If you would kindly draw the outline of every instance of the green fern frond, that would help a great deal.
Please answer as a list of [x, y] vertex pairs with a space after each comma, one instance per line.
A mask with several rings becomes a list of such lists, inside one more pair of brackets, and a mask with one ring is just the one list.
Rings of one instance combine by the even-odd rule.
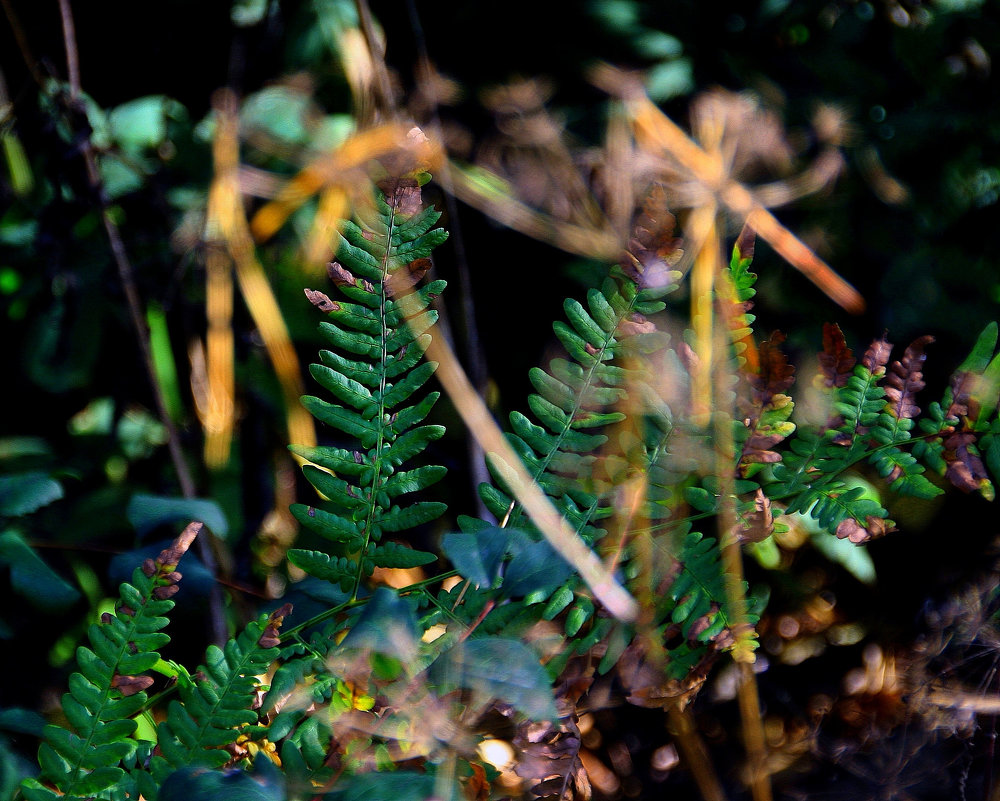
[[291, 613], [291, 605], [287, 605], [250, 623], [238, 637], [229, 641], [223, 650], [212, 644], [207, 649], [205, 661], [193, 678], [181, 675], [178, 680], [179, 700], [170, 702], [166, 719], [158, 725], [159, 754], [153, 758], [151, 768], [154, 778], [162, 782], [172, 771], [191, 766], [217, 768], [227, 764], [233, 757], [224, 747], [232, 744], [258, 722], [258, 714], [251, 709], [263, 675], [278, 656], [278, 631], [284, 618]]
[[120, 586], [120, 598], [114, 614], [105, 613], [100, 623], [92, 625], [88, 632], [91, 648], [81, 646], [76, 653], [80, 671], [70, 675], [69, 691], [62, 699], [63, 710], [73, 731], [53, 724], [46, 727], [38, 755], [42, 771], [40, 779], [27, 779], [21, 790], [28, 801], [50, 801], [54, 799], [89, 799], [100, 794], [123, 798], [130, 781], [121, 763], [135, 757], [137, 742], [132, 736], [138, 724], [132, 719], [147, 703], [146, 689], [155, 681], [146, 674], [161, 660], [157, 650], [169, 642], [169, 636], [163, 633], [181, 575], [175, 568], [203, 526], [192, 522], [170, 546], [135, 570], [130, 581]]
[[321, 506], [293, 505], [291, 511], [297, 520], [328, 543], [323, 551], [292, 548], [287, 555], [291, 562], [312, 575], [334, 583], [355, 597], [364, 578], [377, 566], [413, 566], [434, 561], [433, 555], [381, 542], [383, 535], [432, 522], [444, 512], [445, 505], [434, 502], [398, 503], [403, 496], [425, 489], [444, 477], [444, 467], [432, 466], [399, 470], [445, 432], [441, 426], [421, 424], [440, 395], [435, 391], [414, 402], [414, 397], [431, 377], [437, 364], [420, 361], [430, 336], [425, 333], [438, 317], [430, 305], [446, 284], [436, 280], [414, 289], [429, 267], [428, 256], [448, 235], [433, 227], [441, 215], [431, 208], [409, 214], [414, 197], [397, 186], [386, 195], [378, 194], [373, 217], [345, 224], [337, 261], [330, 265], [330, 277], [347, 301], [312, 292], [306, 293], [330, 318], [319, 327], [335, 350], [324, 350], [310, 371], [315, 381], [333, 397], [334, 403], [310, 396], [303, 398], [304, 406], [319, 420], [357, 443], [357, 447], [292, 448], [294, 452], [313, 464], [303, 467], [305, 476], [325, 499]]
[[[655, 288], [641, 288], [620, 269], [605, 281], [602, 288], [588, 291], [586, 306], [570, 298], [563, 304], [568, 323], [557, 321], [552, 328], [572, 360], [554, 359], [547, 372], [536, 367], [528, 374], [536, 392], [529, 396], [528, 405], [540, 425], [517, 411], [510, 415], [512, 445], [532, 475], [573, 528], [592, 544], [605, 533], [594, 523], [613, 513], [608, 495], [613, 486], [594, 474], [596, 455], [608, 440], [605, 429], [624, 420], [626, 416], [619, 408], [636, 377], [624, 365], [630, 347], [634, 353], [649, 352], [664, 347], [668, 339], [644, 316], [664, 308], [659, 298], [675, 289], [678, 273], [670, 273], [671, 281]], [[511, 493], [506, 491], [500, 466], [490, 465], [498, 486], [482, 485], [479, 492], [488, 509], [506, 525], [523, 528], [529, 525]]]

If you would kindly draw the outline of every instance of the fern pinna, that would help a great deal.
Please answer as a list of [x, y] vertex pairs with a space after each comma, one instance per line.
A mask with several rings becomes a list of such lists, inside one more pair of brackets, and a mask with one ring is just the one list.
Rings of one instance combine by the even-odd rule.
[[305, 475], [326, 500], [322, 505], [293, 505], [291, 511], [298, 521], [326, 541], [325, 550], [292, 549], [287, 556], [292, 563], [313, 576], [335, 583], [354, 597], [375, 567], [413, 567], [435, 561], [436, 556], [383, 541], [383, 535], [413, 528], [438, 518], [446, 507], [430, 500], [401, 505], [400, 497], [427, 488], [445, 476], [444, 467], [429, 465], [407, 470], [400, 469], [445, 432], [440, 425], [420, 425], [440, 395], [434, 391], [415, 401], [414, 396], [435, 371], [436, 363], [421, 361], [429, 329], [438, 317], [429, 304], [446, 286], [440, 279], [413, 289], [430, 267], [429, 253], [448, 237], [444, 230], [433, 227], [441, 215], [432, 208], [421, 210], [418, 175], [382, 183], [370, 218], [345, 223], [337, 258], [328, 271], [342, 298], [332, 300], [320, 292], [306, 291], [311, 301], [329, 316], [321, 325], [323, 335], [335, 349], [320, 351], [321, 362], [310, 367], [313, 378], [339, 402], [333, 403], [310, 396], [302, 400], [315, 417], [348, 438], [353, 447], [292, 448], [309, 463], [304, 468]]

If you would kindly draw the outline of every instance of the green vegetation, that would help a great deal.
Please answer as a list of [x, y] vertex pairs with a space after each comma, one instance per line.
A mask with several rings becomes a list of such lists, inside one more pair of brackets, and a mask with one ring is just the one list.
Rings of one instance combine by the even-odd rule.
[[[951, 522], [993, 495], [1000, 468], [1000, 328], [984, 322], [965, 360], [925, 351], [965, 330], [921, 331], [900, 350], [883, 334], [855, 352], [850, 324], [804, 322], [794, 267], [845, 309], [890, 317], [887, 300], [858, 292], [777, 220], [767, 207], [827, 187], [844, 164], [844, 138], [813, 120], [814, 150], [801, 174], [786, 170], [794, 155], [773, 107], [718, 89], [694, 97], [689, 136], [661, 108], [692, 91], [698, 73], [682, 42], [656, 29], [651, 8], [623, 1], [588, 13], [650, 64], [645, 79], [590, 64], [590, 78], [607, 96], [604, 140], [586, 153], [567, 143], [542, 81], [518, 81], [483, 94], [506, 138], [470, 162], [441, 112], [455, 96], [424, 55], [408, 111], [367, 4], [308, 3], [295, 57], [315, 72], [238, 97], [223, 89], [197, 125], [182, 102], [152, 94], [104, 108], [82, 88], [71, 25], [64, 25], [67, 82], [44, 76], [25, 45], [27, 26], [7, 10], [38, 104], [11, 103], [0, 79], [7, 209], [0, 217], [0, 296], [18, 387], [0, 445], [0, 635], [9, 645], [0, 700], [0, 797], [15, 799], [456, 799], [645, 797], [676, 790], [715, 799], [802, 793], [838, 772], [882, 788], [931, 798], [945, 784], [993, 791], [974, 701], [995, 689], [972, 655], [995, 655], [997, 581], [971, 570], [925, 592], [919, 635], [872, 621], [891, 614], [893, 581], [912, 583], [909, 562], [892, 571], [878, 551], [945, 503]], [[463, 228], [456, 197], [517, 231], [573, 254], [548, 276], [540, 267], [554, 253], [520, 236], [476, 265], [496, 230]], [[838, 22], [770, 2], [752, 24], [779, 26], [792, 50]], [[277, 3], [234, 3], [232, 24], [261, 34], [284, 12]], [[984, 10], [964, 4], [899, 12], [928, 32]], [[947, 769], [924, 775], [893, 733], [909, 726]], [[814, 679], [808, 672], [835, 651], [863, 665], [830, 697], [845, 668]], [[552, 322], [545, 349], [528, 347], [540, 308]], [[947, 748], [964, 742], [969, 763], [952, 773]], [[882, 201], [903, 187], [878, 166]], [[986, 542], [938, 545], [957, 559]], [[891, 766], [872, 779], [866, 762], [875, 752]], [[857, 27], [867, 4], [836, 7]], [[340, 59], [339, 78], [320, 68], [322, 52]], [[806, 224], [826, 213], [811, 198], [801, 213]], [[301, 371], [298, 353], [319, 349], [318, 361]], [[981, 170], [975, 203], [992, 205]], [[770, 170], [776, 180], [755, 187], [745, 181]]]

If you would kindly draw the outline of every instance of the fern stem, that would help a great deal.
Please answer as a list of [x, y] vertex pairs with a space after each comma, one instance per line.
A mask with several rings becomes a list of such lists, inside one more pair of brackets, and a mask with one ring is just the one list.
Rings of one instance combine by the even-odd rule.
[[[385, 421], [386, 417], [384, 399], [386, 387], [386, 368], [388, 357], [387, 343], [390, 332], [387, 320], [387, 290], [389, 275], [389, 266], [393, 229], [395, 225], [396, 206], [391, 204], [386, 234], [386, 246], [380, 267], [382, 276], [378, 292], [379, 305], [380, 343], [378, 418], [375, 454], [382, 455], [385, 436]], [[377, 502], [375, 490], [379, 487], [383, 463], [382, 457], [376, 455], [364, 534], [364, 543], [360, 551], [351, 599], [356, 601], [365, 573], [365, 556], [368, 552], [376, 513]]]

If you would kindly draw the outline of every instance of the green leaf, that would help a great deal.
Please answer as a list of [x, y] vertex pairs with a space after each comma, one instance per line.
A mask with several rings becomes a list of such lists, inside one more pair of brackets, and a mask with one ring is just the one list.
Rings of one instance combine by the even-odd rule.
[[256, 770], [253, 775], [243, 771], [229, 771], [225, 773], [203, 768], [182, 768], [169, 775], [163, 783], [158, 796], [163, 801], [182, 799], [186, 801], [286, 801], [287, 797], [282, 776], [277, 770], [268, 768], [269, 762], [266, 758], [254, 762]]
[[388, 478], [382, 486], [382, 491], [391, 497], [422, 490], [441, 480], [447, 472], [446, 467], [434, 465], [427, 465], [412, 470], [399, 472]]
[[874, 585], [876, 581], [876, 572], [874, 563], [868, 549], [859, 547], [847, 539], [832, 537], [825, 531], [820, 530], [813, 526], [807, 526], [813, 546], [830, 560], [841, 565], [860, 582], [869, 585]]
[[497, 578], [508, 547], [509, 532], [496, 526], [491, 526], [474, 533], [448, 533], [442, 539], [441, 547], [445, 554], [462, 576], [484, 589], [491, 588]]
[[990, 362], [996, 348], [999, 332], [998, 325], [995, 321], [989, 323], [980, 334], [971, 352], [957, 369], [957, 372], [970, 372], [978, 374], [985, 371]]
[[356, 550], [361, 546], [362, 534], [357, 524], [342, 516], [330, 513], [320, 509], [302, 504], [293, 504], [290, 508], [291, 513], [301, 524], [314, 531], [330, 541], [344, 544], [348, 551]]
[[[366, 419], [356, 412], [337, 405], [332, 404], [312, 396], [304, 396], [300, 399], [304, 407], [319, 421], [363, 442], [376, 435], [376, 423]], [[363, 447], [371, 447], [370, 444]]]
[[432, 563], [437, 561], [437, 556], [428, 552], [416, 550], [395, 542], [387, 542], [379, 545], [370, 557], [375, 566], [386, 568], [412, 568]]
[[374, 772], [342, 777], [338, 782], [334, 791], [324, 796], [324, 801], [392, 801], [424, 801], [428, 799], [441, 797], [455, 799], [463, 797], [461, 789], [455, 785], [454, 780], [449, 781], [451, 788], [444, 793], [439, 792], [438, 777], [429, 773], [419, 773], [412, 771], [397, 771], [393, 772]]
[[315, 577], [339, 585], [345, 592], [350, 590], [353, 583], [357, 565], [346, 557], [336, 558], [319, 551], [300, 549], [291, 549], [286, 553], [289, 562]]
[[16, 593], [26, 599], [35, 607], [51, 613], [64, 611], [80, 598], [80, 593], [54, 571], [37, 555], [17, 532], [9, 530], [0, 535], [0, 563], [9, 567], [11, 586]]
[[475, 691], [487, 699], [496, 699], [509, 704], [532, 719], [541, 720], [555, 720], [556, 712], [550, 681], [535, 652], [523, 641], [494, 637], [481, 637], [460, 643], [440, 657], [431, 667], [432, 678], [444, 686], [460, 686]]
[[377, 522], [382, 529], [387, 532], [395, 532], [408, 530], [435, 520], [445, 512], [447, 508], [445, 503], [424, 501], [415, 503], [405, 507], [393, 506], [390, 511], [379, 516]]
[[383, 397], [382, 401], [386, 409], [391, 409], [407, 399], [429, 380], [437, 368], [438, 362], [425, 362], [389, 388]]
[[397, 658], [404, 664], [410, 663], [415, 658], [419, 644], [417, 620], [412, 605], [390, 588], [378, 587], [369, 600], [359, 618], [341, 644], [342, 648], [370, 650]]
[[0, 476], [0, 516], [15, 517], [28, 514], [63, 497], [63, 490], [61, 484], [42, 471], [31, 471], [29, 472]]
[[383, 458], [395, 466], [402, 464], [423, 451], [429, 443], [442, 437], [445, 432], [444, 427], [439, 425], [426, 425], [408, 431], [401, 436], [384, 450]]
[[137, 493], [131, 497], [126, 512], [127, 518], [140, 536], [165, 523], [199, 521], [203, 523], [218, 537], [225, 538], [229, 532], [227, 520], [219, 504], [212, 500], [168, 497]]
[[366, 409], [373, 401], [372, 394], [365, 386], [324, 365], [312, 364], [310, 368], [310, 373], [317, 382], [337, 398], [358, 411]]
[[546, 541], [512, 545], [513, 556], [507, 568], [501, 587], [506, 596], [523, 596], [537, 591], [553, 589], [564, 583], [573, 572], [572, 567], [559, 556]]

